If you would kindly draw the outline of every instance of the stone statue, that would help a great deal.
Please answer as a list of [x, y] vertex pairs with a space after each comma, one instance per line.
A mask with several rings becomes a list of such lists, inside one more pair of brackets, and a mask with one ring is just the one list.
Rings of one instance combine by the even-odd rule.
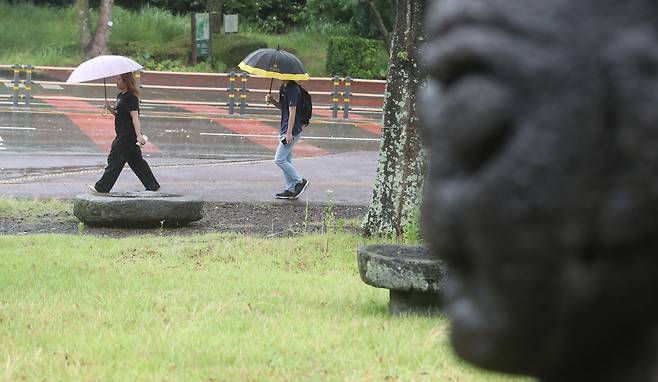
[[430, 77], [426, 98], [424, 132], [430, 150], [429, 171], [423, 208], [424, 231], [432, 252], [444, 260], [448, 268], [445, 303], [452, 324], [451, 335], [457, 354], [477, 365], [494, 370], [535, 376], [544, 381], [658, 381], [658, 3], [654, 0], [435, 0], [427, 21], [429, 40], [425, 55]]

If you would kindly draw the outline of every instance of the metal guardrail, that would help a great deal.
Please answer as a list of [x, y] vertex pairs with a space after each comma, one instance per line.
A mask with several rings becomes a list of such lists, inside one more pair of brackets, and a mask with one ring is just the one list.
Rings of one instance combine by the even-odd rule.
[[[177, 104], [218, 106], [227, 108], [229, 115], [247, 116], [247, 108], [264, 109], [272, 107], [262, 102], [248, 103], [249, 94], [265, 94], [269, 90], [257, 85], [264, 83], [263, 77], [234, 73], [194, 73], [142, 71], [141, 77], [152, 77], [157, 84], [140, 83], [140, 88], [155, 92], [171, 91], [178, 95], [184, 92], [216, 93], [226, 95], [226, 101], [195, 101], [188, 99], [165, 99], [161, 98], [143, 99], [144, 103], [167, 105]], [[383, 87], [386, 81], [376, 80], [366, 80], [336, 77], [332, 78], [315, 77], [310, 79], [310, 87], [326, 88], [334, 91], [312, 90], [308, 92], [314, 97], [314, 109], [330, 110], [332, 119], [350, 119], [350, 112], [382, 113], [382, 107], [354, 106], [353, 101], [355, 97], [372, 104], [378, 104], [384, 100]], [[64, 67], [17, 65], [0, 65], [0, 71], [5, 70], [14, 71], [14, 81], [4, 81], [0, 77], [0, 82], [11, 84], [13, 107], [20, 107], [20, 101], [24, 101], [25, 107], [30, 107], [32, 99], [47, 100], [84, 101], [101, 102], [103, 98], [95, 98], [41, 94], [37, 95], [33, 94], [32, 87], [36, 85], [47, 87], [103, 87], [102, 83], [95, 82], [76, 84], [67, 84], [65, 80], [74, 68]], [[164, 84], [156, 79], [161, 76], [172, 78], [182, 78], [173, 80], [174, 84]], [[60, 79], [59, 81], [45, 80], [33, 80], [32, 76], [36, 71], [40, 77]], [[175, 83], [182, 82], [202, 83], [203, 86], [179, 85]], [[356, 88], [366, 88], [364, 92], [352, 92], [354, 85], [359, 84]], [[226, 86], [207, 86], [212, 81], [226, 84]], [[368, 88], [382, 88], [381, 92], [367, 92]], [[249, 88], [250, 82], [256, 82], [256, 87]], [[25, 73], [25, 79], [20, 78], [21, 73]], [[7, 98], [8, 96], [0, 94], [0, 98]], [[325, 99], [330, 102], [316, 102]]]

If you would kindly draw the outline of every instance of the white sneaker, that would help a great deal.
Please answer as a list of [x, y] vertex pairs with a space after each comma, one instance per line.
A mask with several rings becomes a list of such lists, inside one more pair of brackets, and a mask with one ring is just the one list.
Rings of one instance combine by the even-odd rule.
[[88, 187], [93, 193], [100, 194], [105, 194], [108, 192], [102, 192], [98, 191], [95, 187], [95, 185], [88, 185]]

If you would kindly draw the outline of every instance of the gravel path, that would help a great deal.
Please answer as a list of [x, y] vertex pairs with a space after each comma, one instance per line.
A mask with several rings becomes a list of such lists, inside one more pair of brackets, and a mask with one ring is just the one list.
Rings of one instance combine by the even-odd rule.
[[267, 237], [280, 237], [293, 236], [316, 232], [325, 232], [327, 220], [336, 228], [359, 232], [359, 225], [367, 210], [366, 206], [323, 205], [311, 204], [307, 206], [302, 204], [232, 203], [206, 203], [204, 210], [204, 218], [187, 226], [178, 228], [158, 227], [147, 229], [105, 228], [79, 225], [77, 218], [70, 212], [49, 213], [35, 216], [17, 217], [0, 217], [0, 234], [27, 234], [44, 233], [75, 234], [82, 233], [98, 236], [121, 237], [140, 235], [188, 235], [221, 232], [232, 232]]

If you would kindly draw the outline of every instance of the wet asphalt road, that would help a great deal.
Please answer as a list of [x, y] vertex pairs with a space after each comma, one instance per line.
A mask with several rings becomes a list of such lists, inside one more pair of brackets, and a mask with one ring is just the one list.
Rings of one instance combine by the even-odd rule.
[[[194, 113], [176, 106], [144, 103], [142, 107], [142, 130], [149, 138], [150, 146], [145, 148], [145, 156], [154, 169], [164, 191], [197, 195], [207, 201], [248, 202], [272, 202], [274, 193], [282, 190], [281, 172], [272, 162], [276, 140], [277, 117], [274, 111], [254, 113], [247, 118], [228, 117], [213, 110]], [[104, 120], [97, 105], [90, 101], [88, 110], [58, 107], [35, 100], [31, 108], [15, 108], [0, 99], [0, 197], [51, 198], [73, 198], [76, 194], [87, 192], [86, 185], [94, 182], [102, 173], [109, 143], [113, 137], [110, 120]], [[364, 205], [368, 204], [375, 173], [379, 140], [376, 121], [342, 122], [318, 116], [304, 132], [303, 144], [296, 148], [300, 172], [312, 183], [310, 189], [298, 203], [311, 202], [325, 203], [328, 199], [327, 191], [331, 190], [331, 197], [335, 203]], [[141, 190], [141, 186], [127, 166], [113, 191]]]

